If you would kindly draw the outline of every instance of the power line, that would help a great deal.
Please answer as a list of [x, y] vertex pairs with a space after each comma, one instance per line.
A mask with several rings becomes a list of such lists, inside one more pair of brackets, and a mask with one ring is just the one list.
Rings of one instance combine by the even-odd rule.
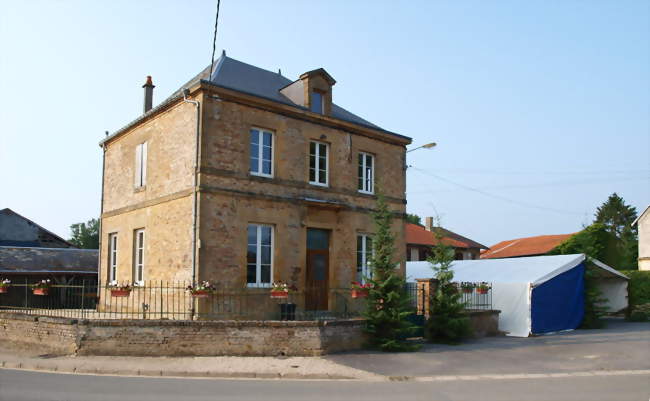
[[216, 41], [218, 24], [219, 12], [220, 4], [220, 0], [217, 1], [217, 6], [215, 22], [214, 30], [213, 45], [212, 53], [211, 66], [209, 79], [213, 78], [212, 77], [213, 70], [214, 64], [214, 59], [216, 48]]
[[583, 216], [583, 213], [579, 213], [575, 212], [545, 207], [507, 198], [502, 196], [489, 193], [479, 189], [464, 185], [429, 172], [412, 166], [409, 167], [412, 169], [447, 183], [457, 186], [466, 190], [478, 193], [488, 197], [496, 199], [517, 205], [530, 208], [562, 214], [575, 215]]

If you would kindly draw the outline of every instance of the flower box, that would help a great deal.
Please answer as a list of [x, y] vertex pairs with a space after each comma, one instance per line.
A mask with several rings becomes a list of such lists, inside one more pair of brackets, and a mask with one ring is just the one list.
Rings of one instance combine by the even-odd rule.
[[489, 290], [488, 288], [477, 288], [477, 290], [476, 290], [478, 294], [487, 294]]
[[271, 298], [285, 299], [288, 298], [288, 291], [271, 291]]
[[474, 289], [472, 288], [463, 288], [463, 293], [467, 293], [468, 294], [472, 293]]
[[49, 288], [34, 288], [33, 290], [33, 294], [36, 295], [41, 296], [45, 296], [49, 295]]
[[0, 289], [0, 294], [8, 293], [8, 286], [1, 286]]
[[211, 292], [207, 290], [196, 290], [191, 292], [191, 296], [194, 298], [208, 298], [211, 294]]
[[111, 289], [111, 296], [114, 297], [129, 297], [131, 290], [129, 289]]
[[354, 298], [364, 298], [368, 297], [369, 293], [369, 290], [367, 289], [352, 289], [351, 292], [351, 297]]

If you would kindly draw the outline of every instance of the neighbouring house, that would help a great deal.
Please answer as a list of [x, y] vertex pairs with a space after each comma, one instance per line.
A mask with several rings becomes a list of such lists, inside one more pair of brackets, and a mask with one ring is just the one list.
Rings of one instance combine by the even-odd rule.
[[480, 259], [510, 258], [545, 255], [575, 234], [562, 234], [560, 235], [546, 235], [522, 238], [504, 241], [498, 243], [492, 246], [480, 254]]
[[437, 241], [434, 231], [438, 229], [443, 237], [443, 243], [454, 248], [455, 256], [455, 260], [465, 260], [478, 259], [482, 249], [488, 249], [487, 247], [479, 243], [441, 227], [433, 227], [433, 217], [426, 217], [424, 227], [416, 224], [407, 223], [405, 229], [406, 255], [407, 261], [425, 261], [431, 253], [431, 247], [435, 245]]
[[638, 231], [638, 270], [650, 270], [650, 204], [637, 218], [632, 224], [634, 227], [636, 224]]
[[[511, 336], [526, 337], [532, 334], [540, 334], [575, 329], [581, 324], [584, 314], [584, 269], [592, 270], [594, 279], [605, 300], [602, 305], [609, 312], [619, 312], [627, 307], [628, 277], [596, 259], [588, 258], [583, 254], [573, 255], [550, 255], [514, 258], [455, 261], [451, 265], [455, 282], [485, 282], [491, 284], [491, 307], [499, 311], [499, 329]], [[433, 277], [433, 271], [429, 262], [407, 262], [407, 276], [411, 282], [420, 279], [429, 279]]]
[[32, 221], [8, 208], [0, 210], [0, 246], [36, 247], [59, 248], [74, 248], [72, 244], [55, 234]]
[[100, 278], [102, 282], [114, 280], [138, 282], [211, 280], [220, 288], [239, 288], [254, 293], [267, 292], [272, 282], [282, 280], [305, 291], [304, 310], [330, 310], [336, 301], [328, 289], [344, 287], [368, 274], [368, 259], [371, 254], [374, 227], [371, 213], [376, 207], [378, 187], [396, 217], [393, 227], [397, 249], [404, 249], [405, 181], [405, 149], [412, 139], [383, 129], [334, 104], [332, 88], [336, 82], [323, 68], [307, 71], [295, 80], [227, 57], [224, 52], [214, 65], [213, 72], [209, 66], [156, 107], [152, 108], [153, 83], [149, 77], [144, 86], [144, 114], [100, 142], [104, 152], [102, 196]]

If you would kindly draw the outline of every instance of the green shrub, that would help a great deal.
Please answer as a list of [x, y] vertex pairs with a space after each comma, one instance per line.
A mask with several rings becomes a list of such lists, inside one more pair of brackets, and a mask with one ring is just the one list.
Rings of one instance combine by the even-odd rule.
[[[630, 278], [628, 285], [628, 300], [629, 304], [628, 311], [628, 318], [632, 321], [632, 315], [635, 311], [638, 312], [636, 318], [640, 318], [639, 314], [646, 313], [642, 306], [650, 304], [650, 271], [627, 270], [621, 272]], [[650, 309], [647, 313], [650, 319]], [[642, 309], [639, 311], [639, 306]]]
[[650, 320], [650, 303], [638, 305], [631, 308], [631, 311], [629, 317], [630, 321], [640, 322], [644, 322]]

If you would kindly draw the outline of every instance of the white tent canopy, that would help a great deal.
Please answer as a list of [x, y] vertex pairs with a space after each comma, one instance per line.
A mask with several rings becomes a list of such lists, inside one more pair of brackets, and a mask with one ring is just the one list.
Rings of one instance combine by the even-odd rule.
[[[585, 254], [563, 255], [541, 256], [501, 259], [466, 260], [453, 262], [451, 267], [454, 273], [454, 282], [488, 282], [492, 284], [492, 304], [494, 309], [500, 310], [499, 329], [513, 336], [528, 336], [532, 331], [532, 290], [562, 274], [578, 267], [585, 261]], [[601, 288], [609, 300], [606, 306], [615, 311], [627, 305], [627, 277], [599, 261], [592, 260], [587, 263], [590, 268], [598, 269]], [[429, 262], [407, 262], [406, 267], [407, 281], [434, 277], [434, 273]], [[563, 297], [565, 294], [553, 294], [554, 297]], [[541, 303], [534, 308], [543, 308]]]

